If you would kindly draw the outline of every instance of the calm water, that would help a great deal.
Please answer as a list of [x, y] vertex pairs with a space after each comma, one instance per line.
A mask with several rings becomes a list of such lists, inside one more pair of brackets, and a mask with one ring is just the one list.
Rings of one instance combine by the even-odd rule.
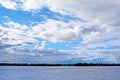
[[21, 67], [17, 66], [0, 66], [0, 80], [120, 80], [120, 67], [42, 67], [36, 66], [38, 67], [30, 66], [32, 67], [26, 66], [19, 66]]

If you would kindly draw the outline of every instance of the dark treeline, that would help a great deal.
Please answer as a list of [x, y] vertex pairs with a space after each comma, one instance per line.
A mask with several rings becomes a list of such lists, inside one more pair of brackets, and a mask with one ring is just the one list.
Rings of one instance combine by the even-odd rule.
[[0, 66], [120, 66], [120, 64], [118, 64], [112, 63], [114, 64], [108, 63], [82, 63], [68, 64], [49, 64], [45, 63], [41, 64], [35, 64], [21, 63], [0, 63]]

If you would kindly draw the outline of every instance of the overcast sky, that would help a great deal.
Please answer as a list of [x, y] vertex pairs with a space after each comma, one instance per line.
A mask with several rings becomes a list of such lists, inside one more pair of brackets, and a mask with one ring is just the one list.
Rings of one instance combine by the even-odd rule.
[[120, 0], [0, 0], [0, 62], [21, 62], [26, 63], [24, 62], [33, 63], [68, 63], [87, 62], [91, 62], [120, 63]]

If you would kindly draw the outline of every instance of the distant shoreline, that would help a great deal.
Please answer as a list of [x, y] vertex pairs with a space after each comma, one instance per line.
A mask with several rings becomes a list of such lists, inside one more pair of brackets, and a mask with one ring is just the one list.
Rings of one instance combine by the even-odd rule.
[[0, 66], [120, 66], [120, 64], [116, 64], [112, 63], [114, 64], [110, 64], [98, 63], [83, 63], [69, 64], [45, 64], [47, 63], [39, 64], [35, 64], [21, 63], [0, 63]]

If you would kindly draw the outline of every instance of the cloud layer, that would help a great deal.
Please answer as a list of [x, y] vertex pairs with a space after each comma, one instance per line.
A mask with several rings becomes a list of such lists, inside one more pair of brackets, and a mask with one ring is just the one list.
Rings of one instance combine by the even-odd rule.
[[[120, 9], [120, 1], [118, 0], [99, 0], [101, 1], [95, 0], [90, 0], [92, 1], [86, 0], [43, 0], [45, 1], [39, 0], [18, 0], [20, 1], [12, 0], [0, 0], [0, 5], [5, 8], [8, 9], [15, 11], [21, 11], [30, 13], [34, 14], [31, 16], [36, 17], [40, 16], [39, 12], [44, 8], [48, 8], [51, 12], [55, 12], [57, 14], [63, 15], [62, 19], [63, 17], [65, 19], [67, 18], [67, 22], [63, 20], [50, 19], [44, 15], [42, 15], [42, 16], [47, 19], [43, 21], [37, 21], [37, 20], [28, 25], [29, 24], [21, 24], [12, 20], [4, 21], [0, 24], [0, 49], [3, 53], [9, 49], [13, 52], [10, 53], [26, 53], [35, 54], [36, 52], [36, 55], [43, 53], [47, 54], [48, 53], [53, 55], [57, 57], [59, 54], [63, 54], [66, 56], [66, 60], [69, 59], [74, 59], [72, 60], [79, 59], [86, 60], [91, 60], [102, 59], [102, 61], [108, 61], [119, 62], [120, 52], [119, 54], [120, 44], [120, 33], [119, 35], [120, 29], [120, 22], [119, 24], [120, 18], [119, 19]], [[62, 51], [50, 48], [51, 49], [45, 47], [48, 45], [52, 45], [51, 46], [56, 43], [57, 44], [62, 42], [65, 46], [69, 44], [70, 45], [72, 45], [68, 47], [72, 47], [75, 49], [73, 50], [65, 50], [63, 53]], [[61, 17], [59, 15], [59, 17], [54, 14], [49, 13], [48, 11], [46, 15], [50, 16], [55, 16], [59, 18]], [[79, 19], [77, 20], [75, 19], [69, 20], [69, 17], [64, 17], [65, 16], [69, 16], [74, 17]], [[77, 43], [76, 44], [73, 42], [77, 41]], [[34, 26], [33, 23], [37, 23]], [[5, 52], [8, 53], [10, 52]]]

